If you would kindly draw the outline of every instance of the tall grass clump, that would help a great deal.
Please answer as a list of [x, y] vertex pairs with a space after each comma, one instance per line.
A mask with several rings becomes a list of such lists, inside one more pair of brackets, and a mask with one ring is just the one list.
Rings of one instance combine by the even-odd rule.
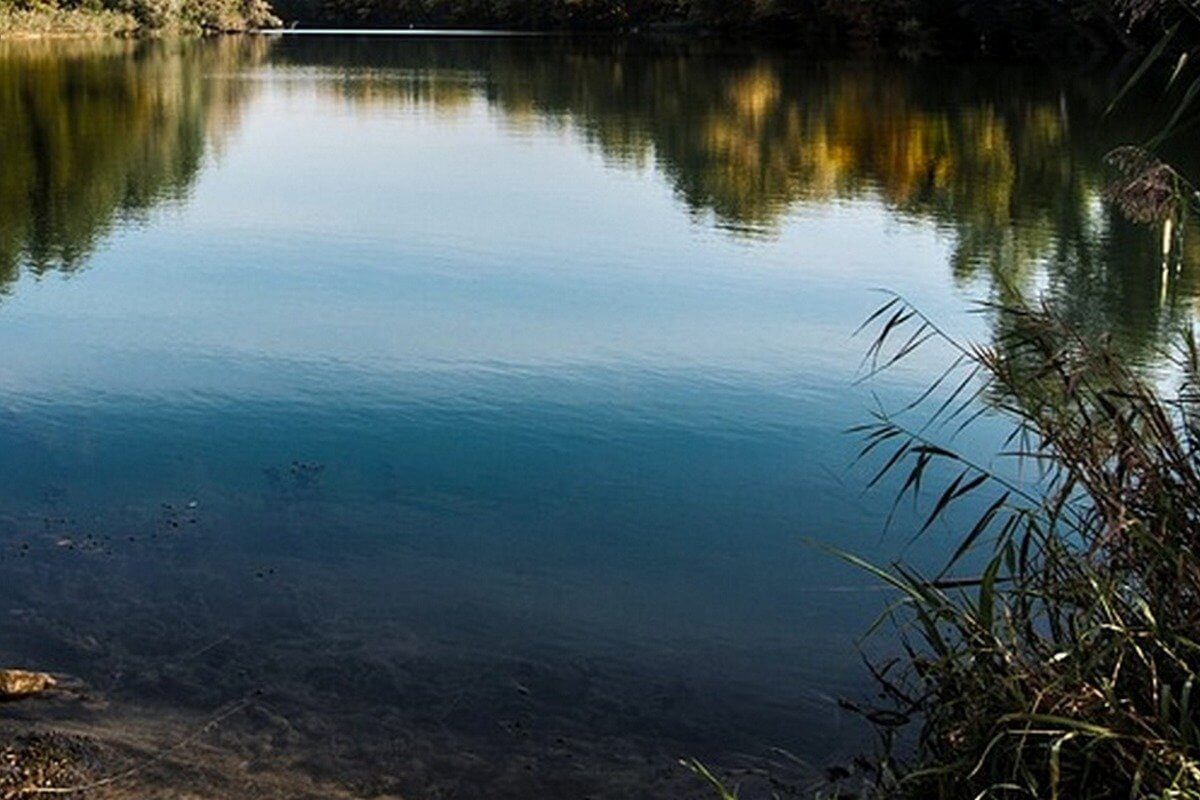
[[[887, 615], [900, 626], [903, 656], [875, 666], [883, 700], [867, 712], [890, 744], [866, 795], [895, 798], [1060, 798], [1064, 800], [1200, 798], [1200, 390], [1200, 351], [1191, 332], [1181, 333], [1168, 376], [1149, 377], [1125, 362], [1106, 339], [1082, 336], [1043, 302], [990, 305], [998, 333], [988, 346], [959, 343], [901, 298], [893, 298], [869, 320], [876, 332], [869, 354], [874, 369], [886, 369], [939, 342], [953, 353], [950, 368], [914, 403], [897, 414], [883, 412], [858, 430], [869, 458], [880, 457], [879, 475], [899, 481], [899, 497], [924, 496], [924, 528], [969, 504], [974, 508], [943, 570], [925, 575], [907, 566], [878, 567], [845, 555], [895, 588], [898, 598]], [[1001, 450], [1022, 469], [973, 463], [946, 444], [959, 431], [996, 414], [1008, 420], [1012, 430]], [[908, 725], [916, 735], [898, 747], [896, 732]]]

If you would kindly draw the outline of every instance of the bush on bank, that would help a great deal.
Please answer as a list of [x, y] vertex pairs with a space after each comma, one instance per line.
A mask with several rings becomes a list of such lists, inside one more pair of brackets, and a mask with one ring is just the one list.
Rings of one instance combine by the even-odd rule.
[[19, 35], [179, 33], [209, 33], [236, 32], [277, 26], [279, 21], [266, 0], [0, 0], [0, 34]]

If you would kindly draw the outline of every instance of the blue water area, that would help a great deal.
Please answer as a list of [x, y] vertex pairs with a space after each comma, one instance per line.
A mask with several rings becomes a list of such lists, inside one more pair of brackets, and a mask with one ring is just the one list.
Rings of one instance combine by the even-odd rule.
[[[205, 712], [254, 691], [272, 716], [233, 723], [216, 741], [265, 769], [298, 770], [359, 793], [439, 797], [658, 796], [697, 788], [675, 761], [683, 755], [806, 781], [872, 742], [868, 728], [836, 702], [871, 694], [858, 639], [889, 601], [873, 580], [815, 546], [828, 543], [884, 562], [901, 555], [932, 568], [955, 542], [950, 521], [912, 542], [921, 512], [902, 507], [885, 533], [891, 489], [864, 490], [872, 469], [852, 464], [861, 442], [845, 429], [916, 395], [947, 363], [937, 347], [866, 383], [856, 326], [895, 289], [955, 334], [987, 342], [991, 321], [967, 310], [1013, 282], [1060, 298], [1068, 310], [1145, 350], [1178, 311], [1165, 286], [1131, 298], [1121, 288], [1158, 274], [1153, 238], [1123, 227], [1101, 203], [1102, 94], [1082, 79], [987, 66], [947, 74], [942, 67], [817, 61], [800, 53], [696, 42], [339, 35], [143, 44], [8, 43], [0, 52], [0, 147], [9, 151], [0, 184], [0, 258], [7, 289], [0, 306], [0, 526], [4, 659], [77, 675], [117, 709]], [[983, 458], [981, 435], [958, 440]]]

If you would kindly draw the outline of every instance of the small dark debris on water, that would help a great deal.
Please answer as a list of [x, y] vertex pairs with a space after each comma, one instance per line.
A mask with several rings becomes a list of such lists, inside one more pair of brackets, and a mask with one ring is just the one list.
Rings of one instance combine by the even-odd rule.
[[281, 500], [288, 502], [314, 499], [320, 494], [322, 474], [325, 470], [325, 465], [316, 461], [293, 460], [285, 469], [270, 467], [262, 471], [271, 490]]
[[179, 530], [184, 525], [195, 525], [198, 520], [197, 512], [199, 508], [199, 501], [193, 498], [189, 500], [180, 507], [172, 503], [162, 503], [163, 514], [160, 525], [163, 532], [171, 532]]

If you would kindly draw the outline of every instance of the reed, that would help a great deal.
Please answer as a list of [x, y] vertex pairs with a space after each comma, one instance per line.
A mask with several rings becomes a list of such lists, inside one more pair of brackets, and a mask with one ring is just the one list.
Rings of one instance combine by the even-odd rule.
[[[905, 753], [888, 746], [861, 796], [900, 798], [1200, 798], [1200, 390], [1200, 351], [1192, 331], [1181, 333], [1168, 378], [1152, 379], [1125, 363], [1106, 340], [1083, 337], [1044, 303], [989, 305], [998, 333], [988, 346], [959, 343], [901, 298], [893, 297], [869, 320], [876, 333], [869, 350], [873, 370], [888, 369], [937, 342], [954, 352], [952, 364], [933, 386], [899, 416], [884, 412], [855, 431], [864, 438], [863, 456], [882, 459], [877, 479], [898, 478], [901, 493], [928, 497], [925, 529], [973, 497], [982, 511], [963, 531], [944, 569], [928, 576], [900, 563], [882, 568], [849, 554], [841, 554], [894, 588], [899, 598], [887, 616], [899, 626], [905, 656], [874, 667], [885, 701], [866, 712], [890, 744], [899, 728], [914, 726], [918, 735]], [[1026, 476], [970, 462], [929, 432], [955, 432], [996, 414], [1012, 423], [1002, 457], [1018, 461]], [[950, 475], [934, 492], [927, 492], [933, 474]], [[903, 423], [921, 408], [920, 424]], [[982, 565], [962, 576], [966, 563]]]

